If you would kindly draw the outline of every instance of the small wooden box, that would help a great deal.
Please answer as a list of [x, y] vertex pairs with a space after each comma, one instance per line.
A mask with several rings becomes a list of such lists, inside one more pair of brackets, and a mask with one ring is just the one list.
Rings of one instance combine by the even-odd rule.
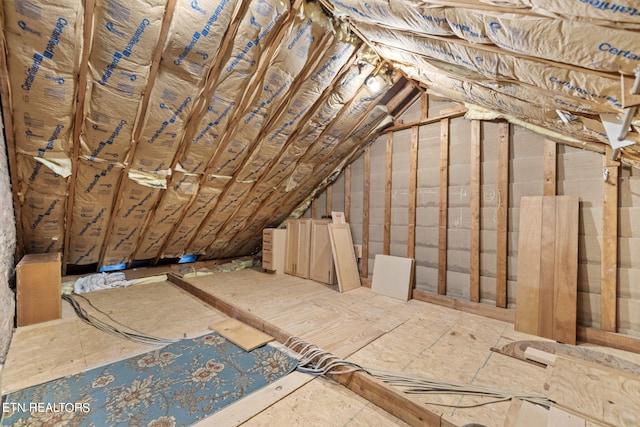
[[50, 254], [33, 254], [25, 255], [16, 267], [17, 289], [16, 299], [17, 305], [17, 326], [25, 326], [61, 318], [61, 261], [59, 252]]

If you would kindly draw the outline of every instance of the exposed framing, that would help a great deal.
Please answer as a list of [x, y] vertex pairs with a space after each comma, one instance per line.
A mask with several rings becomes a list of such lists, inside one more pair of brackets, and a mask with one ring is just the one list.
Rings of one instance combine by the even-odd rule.
[[439, 208], [438, 256], [438, 294], [442, 295], [446, 295], [447, 262], [448, 232], [448, 207], [449, 157], [449, 130], [450, 120], [446, 118], [440, 121], [440, 169]]
[[384, 215], [383, 226], [384, 230], [383, 241], [383, 255], [390, 255], [391, 229], [391, 214], [392, 184], [393, 162], [393, 133], [387, 133], [386, 138], [385, 165], [385, 184]]
[[507, 308], [507, 303], [508, 254], [508, 221], [509, 195], [509, 188], [510, 126], [508, 122], [499, 122], [498, 159], [498, 199], [497, 214], [496, 273], [496, 307]]
[[481, 139], [482, 135], [481, 122], [478, 120], [472, 120], [471, 125], [470, 176], [471, 180], [470, 185], [470, 216], [471, 220], [470, 229], [470, 265], [469, 269], [470, 279], [470, 301], [475, 302], [480, 302], [480, 251], [481, 191]]
[[602, 188], [602, 221], [601, 272], [601, 327], [602, 331], [617, 332], [617, 279], [618, 217], [619, 162], [611, 161], [611, 149], [607, 146], [607, 151], [603, 159], [604, 174], [605, 178]]

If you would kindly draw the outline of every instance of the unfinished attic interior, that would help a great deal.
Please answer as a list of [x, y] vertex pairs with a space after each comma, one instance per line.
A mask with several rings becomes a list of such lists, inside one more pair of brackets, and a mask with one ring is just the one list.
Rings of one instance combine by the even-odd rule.
[[0, 6], [0, 95], [3, 131], [0, 137], [0, 379], [3, 426], [58, 425], [220, 425], [636, 426], [640, 424], [640, 8], [638, 0], [390, 0], [58, 0], [4, 0]]

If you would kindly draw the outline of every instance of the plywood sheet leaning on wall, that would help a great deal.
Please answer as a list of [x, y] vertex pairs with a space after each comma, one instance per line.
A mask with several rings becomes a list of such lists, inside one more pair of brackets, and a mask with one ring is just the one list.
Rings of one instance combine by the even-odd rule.
[[409, 300], [413, 283], [414, 259], [400, 257], [377, 254], [375, 258], [371, 290], [375, 293], [406, 301]]
[[311, 229], [310, 263], [309, 270], [309, 278], [313, 280], [328, 284], [335, 284], [335, 272], [328, 229], [329, 220], [312, 220]]
[[572, 344], [576, 341], [577, 302], [577, 284], [578, 216], [579, 202], [576, 196], [544, 196], [542, 197], [522, 197], [521, 202], [520, 232], [518, 247], [518, 279], [515, 330], [541, 336]]
[[345, 292], [360, 287], [360, 281], [358, 269], [354, 251], [350, 228], [349, 224], [334, 224], [332, 223], [327, 225], [329, 233], [334, 262], [338, 280], [338, 284], [340, 292]]

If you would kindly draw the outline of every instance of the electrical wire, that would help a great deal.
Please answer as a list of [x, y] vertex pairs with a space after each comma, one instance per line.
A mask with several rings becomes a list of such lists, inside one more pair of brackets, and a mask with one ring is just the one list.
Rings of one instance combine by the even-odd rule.
[[424, 402], [431, 405], [460, 408], [471, 408], [496, 403], [508, 401], [515, 398], [528, 401], [534, 404], [549, 407], [553, 402], [542, 395], [517, 392], [500, 389], [495, 387], [442, 381], [419, 376], [364, 367], [356, 363], [341, 359], [322, 349], [304, 340], [292, 336], [283, 344], [299, 356], [297, 371], [303, 372], [318, 376], [344, 374], [357, 371], [362, 371], [393, 387], [402, 388], [404, 393], [413, 394], [453, 394], [465, 396], [477, 396], [492, 400], [466, 405], [452, 405], [434, 402]]
[[73, 295], [63, 295], [62, 298], [70, 304], [80, 319], [86, 323], [102, 331], [121, 338], [147, 345], [164, 346], [172, 343], [176, 341], [156, 337], [144, 334], [118, 322], [113, 319], [107, 314], [99, 310], [87, 299], [83, 297], [94, 309], [103, 314], [113, 321], [135, 332], [128, 332], [118, 328], [103, 321], [90, 314], [74, 299]]

